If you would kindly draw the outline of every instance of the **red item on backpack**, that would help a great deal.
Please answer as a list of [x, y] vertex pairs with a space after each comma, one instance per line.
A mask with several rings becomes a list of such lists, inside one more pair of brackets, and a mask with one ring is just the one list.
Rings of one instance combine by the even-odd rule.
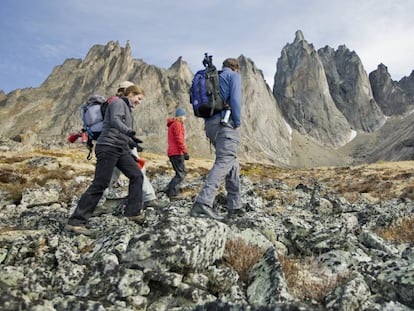
[[80, 134], [78, 133], [71, 133], [68, 138], [68, 140], [70, 143], [74, 143], [80, 136]]
[[140, 170], [142, 170], [145, 164], [145, 160], [142, 158], [138, 158], [136, 161], [138, 166]]

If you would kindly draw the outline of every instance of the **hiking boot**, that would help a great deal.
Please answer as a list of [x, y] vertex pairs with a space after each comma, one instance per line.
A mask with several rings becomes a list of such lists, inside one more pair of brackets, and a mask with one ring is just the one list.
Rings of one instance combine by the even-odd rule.
[[171, 202], [172, 201], [179, 200], [183, 200], [187, 198], [183, 195], [179, 194], [177, 195], [172, 195], [168, 196]]
[[157, 191], [159, 193], [163, 193], [167, 195], [168, 195], [168, 187], [166, 187], [162, 189]]
[[103, 205], [104, 206], [98, 206], [93, 213], [93, 216], [97, 216], [96, 217], [100, 216], [104, 214], [112, 214], [114, 212], [113, 208], [107, 207]]
[[152, 199], [154, 200], [146, 201], [144, 202], [144, 206], [145, 208], [149, 207], [158, 208], [163, 208], [168, 206], [168, 204], [167, 202], [156, 199]]
[[239, 208], [238, 209], [234, 209], [228, 210], [227, 218], [233, 218], [239, 216], [241, 216], [245, 214], [245, 211], [243, 209]]
[[145, 215], [141, 213], [140, 214], [133, 216], [127, 216], [128, 220], [132, 221], [136, 223], [141, 224], [143, 223], [145, 219]]
[[210, 218], [218, 220], [222, 220], [224, 218], [216, 214], [211, 208], [204, 204], [203, 203], [195, 202], [192, 207], [191, 212], [190, 210], [190, 215], [194, 217], [204, 217], [206, 216]]
[[83, 225], [74, 225], [66, 224], [65, 226], [65, 230], [68, 232], [76, 234], [79, 234], [87, 236], [94, 236], [95, 234], [95, 232], [89, 229], [88, 229]]

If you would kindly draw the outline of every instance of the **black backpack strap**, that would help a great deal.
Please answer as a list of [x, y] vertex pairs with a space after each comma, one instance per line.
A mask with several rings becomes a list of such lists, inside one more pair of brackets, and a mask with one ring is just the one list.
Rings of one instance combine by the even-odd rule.
[[105, 119], [105, 115], [108, 104], [109, 104], [108, 101], [105, 101], [105, 102], [101, 104], [101, 111], [103, 121]]
[[91, 160], [92, 156], [93, 145], [93, 141], [91, 137], [88, 135], [87, 143], [87, 147], [89, 152], [86, 158], [88, 159], [86, 160]]

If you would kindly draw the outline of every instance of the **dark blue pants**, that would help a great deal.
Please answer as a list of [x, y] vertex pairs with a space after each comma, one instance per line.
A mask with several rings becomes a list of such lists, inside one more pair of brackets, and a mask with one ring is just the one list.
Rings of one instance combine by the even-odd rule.
[[74, 212], [69, 219], [68, 223], [72, 225], [77, 225], [86, 224], [88, 219], [91, 217], [98, 203], [102, 196], [104, 191], [109, 185], [114, 167], [117, 167], [129, 180], [129, 184], [128, 201], [124, 213], [125, 216], [133, 216], [138, 215], [143, 206], [143, 197], [142, 192], [143, 176], [131, 154], [128, 148], [124, 148], [97, 144], [95, 148], [95, 152], [97, 160], [94, 179], [92, 183], [83, 195], [82, 195]]
[[168, 185], [167, 191], [167, 195], [170, 197], [177, 196], [179, 193], [179, 185], [184, 179], [186, 175], [186, 172], [184, 160], [184, 156], [182, 155], [178, 155], [174, 156], [170, 156], [169, 158], [175, 172], [176, 173]]

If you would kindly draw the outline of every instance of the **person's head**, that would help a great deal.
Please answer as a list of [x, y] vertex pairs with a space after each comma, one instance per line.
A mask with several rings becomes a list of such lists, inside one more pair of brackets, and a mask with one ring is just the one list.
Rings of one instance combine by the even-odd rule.
[[233, 71], [239, 72], [240, 70], [240, 66], [238, 60], [234, 58], [228, 58], [224, 60], [223, 64], [223, 68], [225, 67], [229, 68]]
[[125, 89], [125, 96], [127, 96], [131, 104], [132, 108], [133, 108], [139, 104], [141, 103], [145, 96], [145, 93], [143, 88], [137, 85], [133, 84]]
[[126, 88], [129, 88], [127, 87], [131, 86], [135, 84], [129, 81], [124, 81], [120, 83], [117, 90], [116, 95], [116, 96], [120, 97], [121, 96], [125, 96], [125, 92]]
[[186, 111], [182, 108], [177, 108], [175, 112], [175, 118], [179, 120], [184, 121], [186, 118]]

